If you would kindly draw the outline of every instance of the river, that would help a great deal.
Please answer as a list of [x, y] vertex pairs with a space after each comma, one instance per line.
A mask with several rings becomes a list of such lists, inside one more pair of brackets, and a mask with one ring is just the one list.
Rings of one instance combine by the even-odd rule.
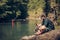
[[20, 40], [21, 38], [22, 37], [27, 35], [28, 36], [34, 34], [35, 25], [36, 21], [34, 20], [25, 20], [21, 21], [17, 21], [13, 22], [13, 25], [12, 22], [6, 22], [0, 23], [0, 40]]

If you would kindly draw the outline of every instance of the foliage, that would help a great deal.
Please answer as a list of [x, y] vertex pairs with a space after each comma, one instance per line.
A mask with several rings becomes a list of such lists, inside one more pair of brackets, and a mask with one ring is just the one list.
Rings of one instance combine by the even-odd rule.
[[44, 8], [45, 3], [44, 0], [29, 0], [28, 6], [29, 10], [34, 10], [32, 9], [36, 10], [40, 8]]
[[[0, 18], [7, 19], [12, 19], [16, 18], [14, 19], [19, 18], [24, 19], [28, 16], [27, 11], [29, 10], [33, 10], [34, 9], [35, 10], [39, 8], [39, 7], [43, 8], [44, 6], [44, 0], [2, 0], [0, 4]], [[43, 4], [42, 5], [42, 3], [43, 3]]]
[[[0, 5], [0, 18], [11, 20], [10, 19], [16, 19], [16, 18], [20, 18], [23, 17], [25, 19], [26, 18], [26, 15], [29, 15], [27, 14], [27, 4], [23, 4], [23, 3], [26, 3], [27, 1], [25, 1], [23, 0], [23, 2], [22, 2], [22, 0], [6, 0], [6, 1], [3, 0], [3, 1], [1, 1], [1, 3], [0, 3], [1, 5]], [[22, 13], [23, 11], [24, 13]], [[23, 14], [25, 14], [23, 15]], [[22, 15], [22, 16], [21, 16]], [[19, 17], [20, 16], [20, 17]], [[23, 17], [24, 16], [24, 17]]]
[[[50, 9], [50, 4], [48, 0], [1, 0], [0, 3], [0, 18], [7, 19], [17, 19], [15, 18], [24, 19], [27, 17], [28, 17], [29, 14], [27, 12], [31, 10], [32, 12], [32, 10], [36, 11], [39, 9], [40, 9], [44, 10], [45, 13], [46, 11], [46, 16]], [[59, 3], [60, 1], [59, 0], [55, 2]], [[40, 11], [42, 10], [39, 10]]]

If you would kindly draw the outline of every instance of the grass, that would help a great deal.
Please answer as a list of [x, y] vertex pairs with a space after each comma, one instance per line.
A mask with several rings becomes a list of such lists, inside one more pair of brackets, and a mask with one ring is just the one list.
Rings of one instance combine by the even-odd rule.
[[55, 29], [60, 29], [60, 26], [55, 26]]

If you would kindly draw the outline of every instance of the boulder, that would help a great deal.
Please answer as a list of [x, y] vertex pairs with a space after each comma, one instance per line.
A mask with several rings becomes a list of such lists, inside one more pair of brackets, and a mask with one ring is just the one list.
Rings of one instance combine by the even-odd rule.
[[32, 37], [32, 35], [28, 36], [25, 36], [20, 39], [23, 40], [60, 40], [60, 30], [54, 30], [47, 32], [43, 34], [35, 36]]

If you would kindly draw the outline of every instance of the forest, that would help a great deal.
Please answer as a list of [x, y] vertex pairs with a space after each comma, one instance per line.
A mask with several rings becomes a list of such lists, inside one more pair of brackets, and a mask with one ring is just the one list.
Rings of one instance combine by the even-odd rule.
[[[54, 10], [56, 14], [56, 15], [60, 15], [59, 12], [60, 14], [59, 10], [60, 12], [60, 5], [59, 7], [60, 1], [60, 0], [52, 0], [54, 1], [50, 0], [0, 0], [0, 21], [4, 20], [2, 21], [6, 20], [17, 19], [26, 19], [29, 15], [28, 11], [33, 11], [33, 10], [37, 11], [37, 9], [42, 8], [42, 9], [46, 15], [46, 17], [51, 9]], [[52, 7], [53, 8], [51, 8], [51, 7]], [[38, 15], [39, 15], [39, 14], [38, 13]]]
[[[35, 24], [44, 24], [44, 20], [42, 20], [42, 18], [41, 18], [41, 14], [45, 14], [46, 16], [43, 16], [47, 18], [48, 16], [47, 16], [49, 14], [49, 12], [52, 12], [52, 14], [54, 14], [54, 17], [55, 19], [52, 22], [48, 22], [48, 21], [50, 21], [49, 19], [46, 23], [47, 23], [48, 26], [48, 23], [51, 23], [49, 24], [50, 27], [52, 25], [52, 26], [54, 26], [56, 30], [53, 30], [51, 32], [48, 32], [49, 33], [43, 34], [41, 37], [38, 35], [38, 36], [36, 36], [37, 38], [34, 39], [35, 40], [36, 39], [36, 40], [40, 40], [40, 38], [42, 38], [41, 40], [45, 40], [46, 39], [46, 40], [55, 40], [55, 37], [57, 39], [60, 40], [60, 0], [0, 0], [0, 40], [20, 40], [21, 39], [21, 37], [24, 37], [26, 35], [27, 37], [29, 37], [29, 35], [32, 35], [33, 34], [35, 35], [35, 28], [39, 26]], [[44, 25], [40, 25], [39, 27], [44, 26]], [[49, 28], [47, 28], [47, 26], [45, 27], [46, 29], [49, 29]], [[39, 20], [39, 17], [41, 18], [41, 20]], [[39, 28], [38, 29], [37, 31], [39, 30]], [[41, 21], [43, 21], [43, 23]], [[44, 28], [44, 27], [41, 27]], [[54, 23], [52, 24], [52, 23]], [[33, 39], [33, 37], [32, 38]], [[51, 18], [51, 17], [50, 17]], [[48, 23], [47, 23], [48, 22]], [[50, 25], [51, 24], [51, 25]], [[55, 25], [55, 26], [54, 25]], [[45, 30], [45, 29], [44, 29]], [[59, 30], [58, 30], [59, 29]], [[40, 30], [41, 31], [41, 30]], [[49, 31], [50, 31], [50, 30]], [[38, 36], [39, 36], [39, 37]], [[47, 38], [47, 39], [46, 38]]]

